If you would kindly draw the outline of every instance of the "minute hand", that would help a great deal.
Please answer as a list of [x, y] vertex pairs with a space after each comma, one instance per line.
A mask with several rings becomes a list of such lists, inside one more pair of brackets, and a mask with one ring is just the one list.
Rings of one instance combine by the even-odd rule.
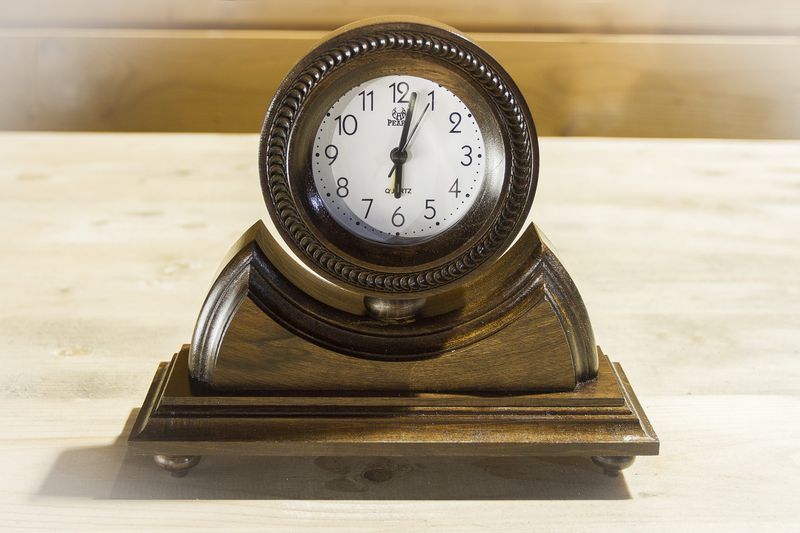
[[425, 115], [430, 107], [430, 103], [428, 103], [424, 109], [416, 123], [413, 128], [404, 146], [403, 145], [403, 150], [407, 149], [413, 139], [416, 132]]

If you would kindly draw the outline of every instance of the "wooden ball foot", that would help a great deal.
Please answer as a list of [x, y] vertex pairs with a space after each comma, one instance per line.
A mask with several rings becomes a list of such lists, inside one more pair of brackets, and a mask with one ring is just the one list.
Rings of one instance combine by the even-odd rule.
[[170, 472], [173, 477], [184, 477], [188, 472], [192, 468], [198, 464], [200, 460], [200, 456], [184, 456], [162, 455], [155, 455], [154, 459], [157, 464], [166, 471]]
[[620, 471], [632, 465], [635, 459], [635, 456], [592, 456], [591, 458], [594, 463], [603, 468], [605, 474], [614, 477], [618, 475]]

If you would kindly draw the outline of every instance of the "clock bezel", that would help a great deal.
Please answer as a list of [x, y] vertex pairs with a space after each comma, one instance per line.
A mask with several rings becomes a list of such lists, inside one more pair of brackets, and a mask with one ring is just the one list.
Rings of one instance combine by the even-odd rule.
[[[266, 115], [260, 142], [259, 167], [264, 200], [278, 230], [299, 258], [320, 275], [333, 282], [344, 282], [367, 293], [407, 295], [434, 291], [474, 273], [491, 258], [498, 256], [511, 244], [525, 222], [535, 191], [538, 174], [538, 145], [534, 124], [524, 100], [508, 74], [484, 51], [451, 29], [415, 22], [379, 22], [346, 30], [318, 46], [295, 66], [277, 92]], [[318, 199], [310, 163], [310, 152], [319, 121], [333, 99], [380, 72], [422, 76], [444, 84], [465, 102], [479, 123], [487, 150], [502, 150], [506, 169], [499, 181], [487, 179], [488, 186], [466, 214], [453, 227], [427, 239], [401, 244], [381, 243], [355, 235], [336, 223]], [[333, 93], [330, 89], [350, 77], [344, 89]], [[401, 62], [412, 67], [397, 71]]]

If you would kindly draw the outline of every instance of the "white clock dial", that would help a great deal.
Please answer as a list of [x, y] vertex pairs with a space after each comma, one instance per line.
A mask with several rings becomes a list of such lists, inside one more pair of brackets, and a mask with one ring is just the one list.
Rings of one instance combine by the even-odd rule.
[[[387, 243], [429, 238], [449, 229], [468, 212], [481, 192], [486, 176], [484, 139], [476, 119], [461, 99], [445, 87], [424, 78], [405, 75], [393, 75], [375, 78], [353, 88], [342, 95], [327, 112], [317, 130], [311, 156], [315, 184], [322, 202], [336, 221], [351, 232], [365, 238]], [[411, 116], [404, 148], [399, 145], [409, 112]], [[402, 186], [395, 189], [399, 177]]]

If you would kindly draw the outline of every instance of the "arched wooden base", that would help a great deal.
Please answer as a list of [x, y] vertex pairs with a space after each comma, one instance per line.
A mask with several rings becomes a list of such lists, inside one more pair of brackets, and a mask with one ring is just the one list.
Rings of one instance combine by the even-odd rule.
[[[574, 283], [532, 226], [495, 266], [456, 290], [428, 295], [413, 321], [386, 322], [369, 315], [362, 296], [328, 286], [293, 265], [259, 223], [238, 242], [204, 302], [192, 342], [160, 366], [128, 442], [136, 451], [166, 457], [222, 454], [267, 455], [575, 455], [613, 457], [657, 454], [659, 443], [619, 365], [611, 364], [595, 345], [588, 317]], [[190, 463], [161, 460], [159, 464], [173, 471]], [[600, 463], [607, 471], [621, 466], [604, 461]]]
[[202, 308], [193, 337], [189, 359], [190, 373], [196, 382], [216, 391], [323, 391], [371, 393], [475, 392], [501, 394], [573, 390], [579, 383], [594, 378], [599, 365], [591, 326], [580, 295], [560, 262], [531, 225], [513, 248], [479, 278], [448, 291], [426, 296], [414, 320], [390, 323], [370, 316], [362, 296], [326, 283], [292, 262], [259, 221], [233, 247]]

